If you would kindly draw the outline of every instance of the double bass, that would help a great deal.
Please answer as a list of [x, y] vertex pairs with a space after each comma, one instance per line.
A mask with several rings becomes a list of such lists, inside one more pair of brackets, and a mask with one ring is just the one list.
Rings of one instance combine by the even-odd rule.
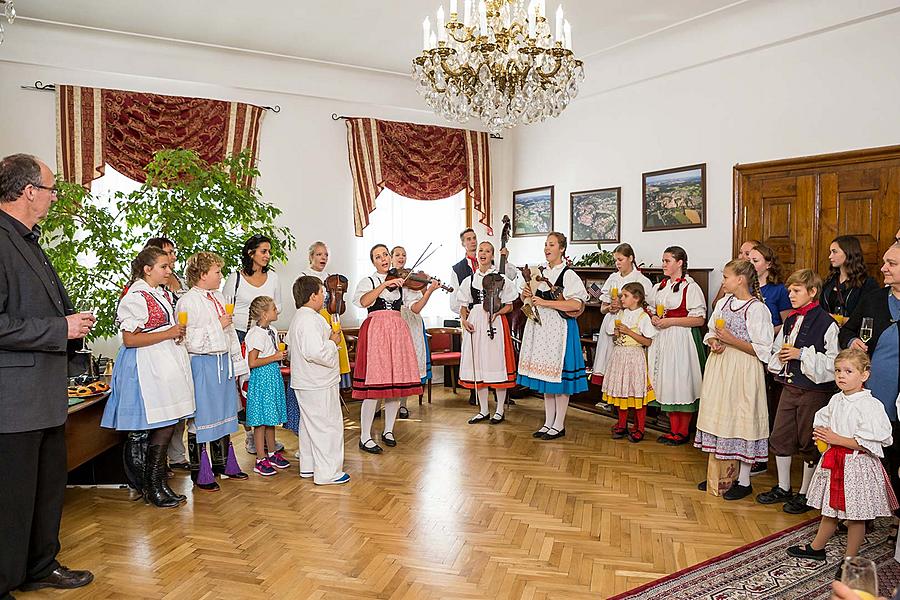
[[[505, 254], [501, 254], [499, 265], [497, 272], [485, 275], [482, 281], [482, 289], [483, 293], [482, 306], [489, 318], [489, 323], [487, 332], [490, 339], [494, 339], [497, 330], [493, 323], [494, 316], [502, 307], [501, 296], [506, 280], [505, 274], [507, 258]], [[500, 249], [505, 249], [510, 236], [510, 220], [508, 215], [504, 215]]]

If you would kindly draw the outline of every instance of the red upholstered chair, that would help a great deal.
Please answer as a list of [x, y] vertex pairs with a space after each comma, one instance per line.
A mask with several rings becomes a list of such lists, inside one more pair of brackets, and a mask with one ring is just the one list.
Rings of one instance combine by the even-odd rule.
[[[428, 328], [429, 346], [431, 350], [432, 367], [444, 366], [450, 369], [445, 368], [445, 374], [449, 372], [452, 382], [452, 389], [456, 394], [458, 372], [462, 353], [453, 350], [453, 336], [461, 336], [461, 330], [457, 328], [440, 328]], [[427, 388], [428, 402], [431, 403], [432, 393], [432, 381], [429, 379]]]

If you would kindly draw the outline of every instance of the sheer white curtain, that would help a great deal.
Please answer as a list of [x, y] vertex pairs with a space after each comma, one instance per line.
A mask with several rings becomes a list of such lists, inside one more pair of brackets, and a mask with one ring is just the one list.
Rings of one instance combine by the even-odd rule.
[[[428, 252], [438, 249], [419, 266], [424, 271], [450, 285], [451, 266], [460, 260], [462, 253], [458, 233], [465, 228], [465, 193], [461, 192], [447, 199], [428, 201], [412, 200], [385, 189], [376, 200], [376, 210], [370, 214], [370, 224], [364, 231], [364, 236], [357, 239], [355, 271], [351, 285], [354, 289], [357, 281], [372, 274], [375, 270], [369, 258], [369, 250], [376, 244], [385, 244], [390, 250], [395, 246], [403, 246], [407, 252], [407, 266], [411, 267], [428, 244], [432, 244]], [[437, 289], [422, 313], [427, 327], [441, 326], [444, 319], [457, 317], [449, 308], [449, 294]], [[355, 315], [360, 322], [366, 317], [366, 311], [354, 307]]]

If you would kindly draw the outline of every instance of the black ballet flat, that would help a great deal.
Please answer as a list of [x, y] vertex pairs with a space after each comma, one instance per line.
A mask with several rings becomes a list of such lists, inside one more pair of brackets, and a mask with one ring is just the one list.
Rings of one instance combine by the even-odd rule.
[[404, 407], [401, 406], [398, 411], [398, 418], [403, 419], [408, 419], [410, 415], [408, 408]]
[[491, 425], [495, 425], [501, 423], [505, 420], [505, 415], [500, 415], [496, 412], [495, 415], [491, 417], [490, 421], [489, 421]]
[[[396, 440], [393, 438], [393, 432], [386, 432], [381, 435], [381, 439], [387, 446], [391, 447], [395, 447], [397, 444]], [[387, 437], [387, 435], [391, 435], [392, 437]]]
[[[368, 446], [364, 443], [360, 441], [359, 444], [359, 449], [368, 453], [373, 454], [379, 454], [383, 452], [383, 448], [376, 444], [371, 447]], [[369, 441], [374, 441], [370, 439], [366, 441]]]
[[[565, 428], [559, 431], [555, 430], [554, 428], [550, 428], [549, 430], [542, 435], [540, 439], [545, 440], [552, 440], [560, 438], [565, 436], [566, 432]], [[551, 431], [556, 432], [551, 434]]]
[[474, 424], [482, 422], [489, 419], [489, 416], [481, 413], [479, 413], [467, 420], [468, 424]]
[[535, 431], [532, 435], [533, 438], [539, 439], [550, 429], [545, 427], [541, 427], [539, 430]]

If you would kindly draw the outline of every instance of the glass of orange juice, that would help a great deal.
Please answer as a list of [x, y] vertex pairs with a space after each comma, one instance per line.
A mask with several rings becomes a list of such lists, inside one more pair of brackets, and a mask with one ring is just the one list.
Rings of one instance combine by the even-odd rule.
[[286, 349], [286, 343], [282, 341], [278, 343], [278, 348], [279, 352], [284, 352]]
[[177, 315], [178, 323], [179, 325], [186, 326], [188, 323], [188, 313], [185, 311], [179, 311]]
[[665, 310], [665, 308], [663, 304], [657, 304], [656, 307], [656, 313], [658, 317], [662, 318], [664, 314]]
[[233, 315], [235, 307], [235, 305], [232, 301], [232, 303], [226, 303], [225, 306], [225, 310], [226, 314], [231, 315]]
[[816, 440], [815, 442], [816, 446], [820, 453], [820, 454], [824, 454], [828, 448], [828, 444], [825, 442], [821, 440]]
[[612, 287], [610, 291], [610, 295], [612, 300], [616, 300], [618, 297], [619, 293], [619, 289], [616, 287]]
[[717, 314], [714, 321], [716, 329], [724, 329], [725, 327], [725, 320], [722, 316]]

